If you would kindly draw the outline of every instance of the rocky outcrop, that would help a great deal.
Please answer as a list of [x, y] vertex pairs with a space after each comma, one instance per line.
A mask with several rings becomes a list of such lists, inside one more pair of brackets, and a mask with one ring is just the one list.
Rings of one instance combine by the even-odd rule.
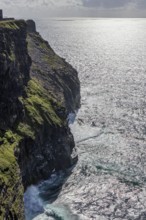
[[31, 60], [29, 56], [27, 51], [26, 34], [26, 24], [22, 21], [17, 22], [3, 22], [5, 27], [1, 27], [1, 22], [0, 25], [0, 103], [0, 129], [5, 130], [13, 127], [17, 120], [21, 117], [23, 108], [21, 102], [17, 98], [22, 95], [23, 89], [27, 83], [29, 79], [29, 71], [31, 63]]
[[61, 58], [56, 55], [47, 42], [42, 39], [40, 35], [36, 32], [34, 21], [23, 22], [25, 21], [5, 21], [0, 23], [0, 219], [24, 219], [23, 204], [23, 186], [25, 190], [31, 184], [36, 183], [49, 177], [52, 172], [70, 167], [77, 159], [73, 137], [68, 126], [67, 120], [67, 116], [69, 112], [79, 108], [80, 104], [80, 87], [77, 72]]
[[36, 25], [34, 21], [32, 20], [28, 20], [26, 21], [27, 25], [27, 31], [28, 33], [32, 33], [36, 32]]
[[[43, 87], [47, 89], [51, 95], [61, 102], [61, 103], [66, 109], [68, 113], [72, 112], [80, 107], [80, 85], [79, 83], [77, 71], [69, 64], [63, 59], [61, 58], [57, 55], [55, 53], [51, 48], [47, 41], [46, 41], [40, 37], [39, 33], [30, 31], [27, 38], [28, 42], [28, 50], [32, 60], [31, 72], [31, 76], [36, 78], [43, 83]], [[32, 30], [34, 25], [32, 23], [32, 29], [30, 28]]]

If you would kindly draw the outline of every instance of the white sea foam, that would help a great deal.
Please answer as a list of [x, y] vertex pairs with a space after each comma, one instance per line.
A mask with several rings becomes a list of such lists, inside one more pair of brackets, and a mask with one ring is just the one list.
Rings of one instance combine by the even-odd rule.
[[30, 220], [35, 219], [39, 220], [40, 219], [50, 219], [51, 217], [56, 216], [60, 217], [60, 218], [66, 213], [63, 208], [60, 207], [60, 208], [54, 206], [48, 205], [46, 207], [46, 204], [49, 204], [52, 200], [52, 196], [56, 197], [57, 194], [56, 189], [60, 189], [59, 188], [63, 183], [66, 177], [66, 173], [65, 173], [61, 171], [60, 172], [52, 174], [50, 178], [48, 180], [40, 182], [39, 184], [35, 186], [33, 185], [27, 188], [27, 189], [24, 195], [25, 212], [26, 220]]
[[68, 123], [69, 125], [74, 123], [76, 116], [78, 111], [74, 112], [69, 113], [68, 118], [67, 116]]
[[37, 215], [43, 212], [43, 202], [41, 198], [39, 196], [39, 190], [37, 186], [29, 186], [24, 195], [25, 211], [26, 220], [31, 220]]

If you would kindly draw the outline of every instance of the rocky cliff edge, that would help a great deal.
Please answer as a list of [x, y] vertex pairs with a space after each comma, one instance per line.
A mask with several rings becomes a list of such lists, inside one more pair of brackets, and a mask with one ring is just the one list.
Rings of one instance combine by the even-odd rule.
[[15, 21], [1, 21], [0, 24], [0, 219], [24, 219], [23, 196], [23, 192], [29, 185], [38, 183], [40, 181], [48, 178], [52, 172], [68, 168], [77, 160], [75, 148], [74, 140], [67, 123], [67, 115], [80, 107], [80, 85], [76, 70], [63, 59], [56, 55], [47, 42], [36, 31], [34, 22], [30, 20], [26, 22], [22, 20]]

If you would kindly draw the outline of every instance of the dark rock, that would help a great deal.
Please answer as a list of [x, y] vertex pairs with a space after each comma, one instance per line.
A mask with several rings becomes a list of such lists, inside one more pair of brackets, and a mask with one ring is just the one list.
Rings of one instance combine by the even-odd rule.
[[26, 21], [27, 25], [27, 30], [29, 33], [33, 32], [31, 33], [36, 32], [36, 25], [34, 21], [32, 20], [28, 20]]

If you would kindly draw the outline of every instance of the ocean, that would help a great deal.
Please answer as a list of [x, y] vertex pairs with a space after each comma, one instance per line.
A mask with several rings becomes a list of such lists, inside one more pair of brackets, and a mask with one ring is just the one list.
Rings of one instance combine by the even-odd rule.
[[[64, 19], [57, 18], [48, 20], [37, 20], [37, 28], [41, 35], [46, 39], [57, 54], [64, 58], [78, 71], [81, 84], [81, 108], [78, 112], [75, 122], [70, 125], [76, 144], [78, 150], [79, 160], [76, 166], [70, 171], [70, 175], [67, 178], [63, 172], [52, 176], [48, 181], [43, 182], [37, 186], [31, 186], [26, 192], [24, 197], [26, 214], [26, 220], [52, 219], [71, 220], [79, 219], [84, 220], [146, 220], [146, 19], [91, 19], [93, 18], [84, 19], [76, 18]], [[53, 191], [52, 186], [59, 187], [61, 182], [63, 185], [57, 194]]]

